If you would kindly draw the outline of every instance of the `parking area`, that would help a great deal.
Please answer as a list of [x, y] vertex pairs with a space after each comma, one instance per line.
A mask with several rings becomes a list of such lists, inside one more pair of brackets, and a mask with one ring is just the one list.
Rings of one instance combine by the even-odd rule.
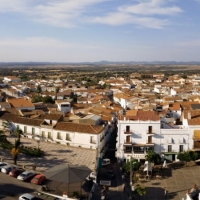
[[[43, 172], [52, 167], [56, 165], [67, 163], [75, 165], [85, 165], [91, 169], [92, 170], [96, 169], [95, 168], [96, 158], [96, 151], [91, 149], [77, 148], [53, 143], [49, 142], [45, 142], [42, 141], [39, 143], [39, 147], [45, 152], [45, 156], [40, 158], [36, 158], [27, 156], [20, 153], [17, 163], [20, 167], [21, 166], [25, 165], [28, 169], [29, 168], [34, 165], [36, 165], [36, 170], [40, 172]], [[10, 151], [6, 150], [2, 150], [4, 151], [0, 151], [0, 158], [3, 158], [4, 162], [13, 163]], [[27, 146], [34, 147], [38, 148], [38, 145], [37, 141], [31, 139], [25, 138], [21, 138], [22, 145]], [[14, 143], [15, 139], [15, 138], [11, 137], [8, 137], [8, 140]]]

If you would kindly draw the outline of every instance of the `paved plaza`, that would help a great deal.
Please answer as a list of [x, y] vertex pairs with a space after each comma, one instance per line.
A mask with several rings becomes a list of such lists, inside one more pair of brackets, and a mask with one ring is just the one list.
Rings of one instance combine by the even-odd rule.
[[[138, 182], [140, 184], [146, 186], [147, 190], [147, 194], [142, 197], [134, 197], [135, 200], [162, 200], [166, 199], [181, 200], [185, 197], [186, 190], [192, 188], [195, 183], [200, 190], [200, 166], [195, 164], [194, 162], [190, 162], [187, 166], [176, 168], [168, 168], [164, 170], [163, 175], [161, 179], [157, 178], [153, 178], [148, 181]], [[39, 172], [43, 172], [48, 169], [56, 165], [67, 163], [78, 165], [85, 165], [94, 171], [95, 165], [96, 151], [89, 149], [77, 148], [63, 145], [41, 141], [39, 145], [41, 149], [45, 152], [45, 156], [41, 158], [34, 158], [30, 157], [20, 154], [18, 161], [18, 165], [22, 166], [23, 164], [29, 168], [33, 165], [37, 166], [36, 170]], [[110, 199], [116, 200], [120, 199], [124, 200], [129, 199], [128, 181], [125, 178], [125, 185], [127, 182], [127, 187], [124, 192], [123, 183], [120, 178], [115, 179], [114, 187], [109, 188], [109, 195]], [[6, 150], [0, 150], [0, 157], [4, 159], [4, 161], [11, 163], [13, 162], [12, 160], [10, 151]], [[25, 146], [37, 147], [38, 142], [27, 138], [21, 138], [22, 144]], [[112, 167], [118, 177], [122, 175], [120, 171], [117, 162]], [[101, 189], [99, 186], [99, 190], [95, 191], [94, 196], [95, 200], [101, 199]], [[164, 187], [168, 192], [166, 198], [164, 195]], [[14, 142], [15, 138], [7, 137], [10, 141]]]
[[[96, 158], [96, 150], [80, 148], [78, 147], [72, 147], [54, 143], [41, 141], [39, 144], [40, 148], [45, 152], [45, 156], [40, 158], [31, 157], [21, 154], [19, 156], [17, 163], [19, 165], [24, 165], [28, 168], [33, 165], [36, 165], [36, 170], [40, 172], [43, 172], [52, 167], [56, 165], [64, 164], [65, 163], [69, 163], [75, 165], [84, 165], [88, 167], [92, 170], [96, 169], [95, 168]], [[22, 145], [36, 148], [39, 146], [38, 145], [37, 141], [31, 139], [25, 138], [21, 138]], [[12, 163], [12, 159], [10, 151], [6, 150], [2, 150], [4, 151], [0, 151], [0, 157], [5, 161]], [[15, 139], [15, 138], [11, 137], [8, 137], [8, 140], [14, 143]]]

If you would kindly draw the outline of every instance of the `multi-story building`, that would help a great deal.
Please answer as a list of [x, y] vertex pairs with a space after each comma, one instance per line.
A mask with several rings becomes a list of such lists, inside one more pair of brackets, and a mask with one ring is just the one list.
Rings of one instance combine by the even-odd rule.
[[156, 112], [150, 111], [139, 111], [135, 110], [135, 114], [132, 110], [132, 116], [128, 115], [124, 115], [119, 117], [118, 124], [118, 131], [117, 148], [116, 157], [122, 160], [128, 161], [131, 157], [137, 159], [143, 160], [149, 150], [152, 150], [159, 154], [164, 156], [165, 159], [173, 161], [177, 161], [177, 153], [193, 149], [193, 134], [189, 129], [189, 127], [185, 120], [183, 125], [177, 125], [174, 123], [175, 119], [173, 118], [168, 119], [168, 121], [160, 117]]
[[145, 159], [145, 156], [148, 150], [153, 150], [157, 152], [158, 154], [160, 151], [160, 146], [158, 145], [160, 138], [160, 117], [157, 115], [152, 111], [135, 111], [135, 115], [129, 116], [125, 115], [119, 116], [118, 123], [118, 137], [116, 146], [117, 148], [116, 156], [120, 159], [130, 160], [131, 157], [138, 159]]

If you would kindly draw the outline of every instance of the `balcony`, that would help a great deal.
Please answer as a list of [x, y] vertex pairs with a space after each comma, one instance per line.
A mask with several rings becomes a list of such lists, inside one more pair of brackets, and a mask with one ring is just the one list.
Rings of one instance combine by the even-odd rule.
[[200, 141], [200, 137], [193, 137], [193, 140], [196, 141]]
[[146, 134], [151, 134], [149, 135], [155, 134], [155, 131], [153, 130], [146, 130]]
[[132, 130], [124, 130], [124, 134], [132, 134]]
[[150, 139], [145, 142], [148, 144], [153, 144], [155, 143], [151, 140], [153, 139]]

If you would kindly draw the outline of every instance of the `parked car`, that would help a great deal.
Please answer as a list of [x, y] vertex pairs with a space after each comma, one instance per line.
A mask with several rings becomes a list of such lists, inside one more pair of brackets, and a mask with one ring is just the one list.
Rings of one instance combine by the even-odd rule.
[[15, 168], [9, 172], [9, 175], [12, 177], [18, 178], [16, 177], [18, 176], [25, 171], [24, 169], [20, 168]]
[[17, 167], [10, 165], [6, 165], [2, 167], [1, 170], [2, 173], [9, 174], [9, 172], [15, 168]]
[[19, 180], [26, 181], [32, 179], [36, 174], [36, 173], [28, 171], [24, 171], [24, 172], [17, 176], [18, 181]]
[[110, 159], [106, 158], [102, 160], [102, 166], [105, 166], [110, 164]]
[[19, 197], [19, 200], [42, 200], [42, 199], [34, 196], [34, 195], [27, 193], [24, 194]]
[[95, 172], [91, 172], [88, 176], [89, 177], [86, 177], [87, 182], [88, 181], [92, 180], [96, 180], [96, 173]]
[[2, 162], [0, 162], [0, 171], [2, 168], [3, 167], [5, 166], [8, 165], [8, 163]]
[[112, 170], [108, 170], [106, 173], [106, 177], [109, 179], [114, 179], [115, 177], [114, 171]]
[[41, 174], [36, 175], [32, 180], [31, 178], [31, 183], [33, 183], [39, 185], [43, 183], [44, 183], [44, 182], [46, 179], [45, 175]]

